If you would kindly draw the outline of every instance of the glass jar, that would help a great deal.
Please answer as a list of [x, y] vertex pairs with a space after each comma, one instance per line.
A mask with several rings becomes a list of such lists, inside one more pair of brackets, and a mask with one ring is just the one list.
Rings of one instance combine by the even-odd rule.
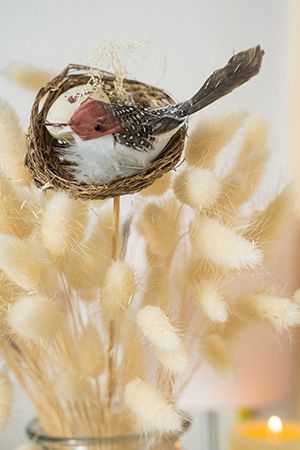
[[37, 419], [34, 419], [28, 426], [26, 430], [28, 435], [32, 442], [37, 444], [42, 450], [183, 450], [180, 443], [178, 436], [168, 435], [159, 436], [151, 434], [137, 434], [109, 437], [83, 437], [79, 438], [65, 437], [51, 437], [43, 433]]

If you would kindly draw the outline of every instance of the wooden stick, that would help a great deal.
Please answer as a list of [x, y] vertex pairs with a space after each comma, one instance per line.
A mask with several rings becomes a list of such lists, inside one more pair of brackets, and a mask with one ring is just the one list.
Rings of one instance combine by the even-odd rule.
[[[111, 407], [114, 390], [114, 383], [115, 379], [114, 372], [114, 346], [115, 330], [114, 321], [110, 321], [108, 333], [109, 333], [108, 359], [108, 407]], [[120, 238], [119, 230], [120, 228], [120, 197], [114, 197], [113, 202], [113, 227], [112, 250], [112, 259], [117, 260], [119, 256]]]
[[117, 260], [119, 255], [119, 243], [120, 235], [119, 231], [120, 225], [120, 198], [118, 197], [114, 197], [113, 202], [113, 232], [112, 253], [112, 258], [113, 260]]

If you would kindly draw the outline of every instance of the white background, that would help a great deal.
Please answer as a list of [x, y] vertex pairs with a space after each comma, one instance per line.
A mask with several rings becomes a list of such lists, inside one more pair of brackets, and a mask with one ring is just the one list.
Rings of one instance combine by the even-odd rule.
[[[132, 42], [144, 40], [146, 44], [141, 46], [135, 58], [131, 58], [131, 72], [142, 80], [160, 85], [179, 99], [184, 99], [194, 93], [213, 70], [225, 64], [233, 52], [261, 43], [266, 52], [264, 66], [261, 75], [225, 99], [207, 109], [212, 112], [238, 108], [262, 113], [267, 117], [270, 127], [270, 143], [274, 154], [272, 165], [273, 176], [269, 176], [268, 181], [275, 186], [288, 145], [287, 108], [288, 77], [287, 71], [288, 23], [288, 1], [278, 0], [118, 0], [111, 1], [95, 0], [77, 1], [71, 0], [0, 0], [0, 68], [14, 62], [29, 62], [55, 72], [59, 71], [70, 62], [86, 62], [103, 41]], [[8, 429], [0, 437], [0, 450], [11, 450], [23, 440], [22, 431], [32, 413], [17, 389], [15, 396], [15, 406]], [[28, 120], [33, 95], [25, 92], [0, 77], [0, 95], [10, 101], [17, 110], [25, 127]]]

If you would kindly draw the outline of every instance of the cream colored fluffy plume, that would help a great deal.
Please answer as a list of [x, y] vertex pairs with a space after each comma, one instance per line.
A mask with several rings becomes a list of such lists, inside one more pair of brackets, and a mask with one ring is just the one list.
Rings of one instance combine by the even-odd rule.
[[12, 383], [7, 373], [3, 372], [0, 372], [0, 433], [5, 427], [10, 417], [12, 407], [13, 399], [13, 388]]
[[2, 69], [2, 74], [7, 78], [14, 82], [20, 86], [26, 89], [35, 91], [38, 90], [44, 86], [54, 77], [51, 73], [31, 65], [25, 64], [12, 64]]
[[126, 384], [124, 396], [126, 405], [133, 413], [142, 427], [147, 431], [156, 431], [162, 433], [176, 433], [181, 431], [183, 427], [183, 417], [178, 413], [173, 404], [168, 401], [154, 386], [139, 379], [136, 379]]
[[201, 339], [200, 350], [203, 359], [217, 372], [222, 375], [228, 376], [232, 376], [234, 372], [233, 367], [233, 360], [228, 348], [228, 342], [224, 341], [218, 334], [212, 334], [205, 336]]
[[276, 246], [274, 244], [280, 237], [284, 231], [284, 225], [287, 218], [288, 214], [292, 212], [292, 203], [291, 201], [292, 197], [290, 188], [285, 188], [266, 208], [266, 209], [257, 213], [252, 221], [243, 234], [248, 239], [253, 240], [259, 244], [260, 248], [264, 250], [265, 256], [273, 255]]
[[15, 183], [19, 183], [27, 185], [31, 183], [31, 179], [24, 166], [24, 158], [27, 150], [25, 137], [20, 128], [18, 119], [15, 112], [10, 105], [3, 100], [0, 99], [0, 167], [2, 172]]
[[74, 371], [63, 371], [55, 380], [53, 386], [53, 390], [57, 398], [65, 400], [70, 402], [79, 400], [86, 394], [88, 387], [87, 380], [82, 376]]
[[0, 267], [10, 280], [11, 280], [18, 286], [28, 291], [34, 290], [38, 289], [41, 276], [41, 264], [37, 247], [33, 242], [19, 239], [15, 237], [3, 234], [0, 234]]
[[270, 324], [279, 333], [283, 332], [300, 325], [300, 306], [295, 302], [287, 298], [284, 298], [273, 295], [263, 294], [258, 294], [246, 300], [246, 319], [252, 318], [252, 320], [261, 320]]
[[210, 320], [214, 322], [219, 322], [223, 323], [227, 321], [229, 316], [229, 311], [228, 306], [223, 297], [216, 284], [212, 281], [204, 280], [199, 282], [195, 282], [193, 286], [194, 294], [196, 301]]
[[19, 190], [14, 189], [12, 184], [4, 175], [0, 177], [0, 233], [12, 234], [22, 238], [28, 237], [32, 230], [32, 221], [33, 217], [28, 204], [22, 197]]
[[173, 188], [176, 197], [180, 201], [194, 208], [202, 209], [207, 208], [213, 205], [220, 193], [220, 183], [216, 175], [212, 171], [196, 167], [188, 167], [175, 177]]
[[71, 199], [65, 192], [55, 192], [47, 202], [45, 206], [41, 224], [41, 232], [43, 243], [48, 251], [55, 256], [63, 256], [82, 239], [86, 230], [87, 220], [87, 210], [85, 204], [82, 202]]
[[189, 369], [189, 364], [190, 362], [188, 354], [185, 348], [183, 346], [177, 350], [171, 351], [167, 351], [154, 347], [153, 350], [155, 356], [161, 365], [172, 373], [180, 375], [187, 373]]
[[240, 205], [248, 200], [257, 188], [265, 168], [269, 153], [266, 144], [266, 124], [264, 120], [260, 118], [253, 118], [248, 124], [243, 144], [236, 161], [232, 169], [223, 182], [221, 194], [215, 208], [222, 212], [230, 218], [237, 212]]
[[105, 364], [105, 358], [103, 346], [100, 336], [97, 330], [96, 326], [91, 323], [86, 326], [79, 338], [78, 345], [77, 356], [77, 360], [80, 367], [81, 372], [88, 376], [95, 377], [101, 374], [104, 368]]
[[149, 305], [139, 310], [137, 317], [137, 323], [145, 337], [149, 340], [151, 344], [160, 349], [166, 351], [173, 351], [180, 350], [182, 347], [181, 339], [175, 327], [170, 323], [169, 319], [163, 311], [159, 307]]
[[9, 307], [7, 315], [7, 320], [8, 324], [15, 334], [20, 337], [36, 343], [45, 342], [50, 342], [57, 334], [61, 327], [63, 327], [63, 316], [58, 306], [55, 301], [42, 296], [29, 296], [18, 299], [14, 304]]
[[96, 300], [100, 286], [102, 286], [105, 273], [112, 260], [112, 218], [111, 213], [104, 213], [96, 223], [90, 237], [70, 251], [67, 258], [64, 261], [62, 268], [70, 286], [74, 289], [86, 300]]
[[231, 113], [219, 118], [220, 119], [212, 118], [214, 119], [207, 118], [200, 121], [190, 134], [186, 144], [185, 158], [188, 164], [193, 165], [201, 165], [201, 167], [210, 169], [218, 152], [231, 141], [234, 135], [241, 126], [242, 126], [245, 119], [245, 114], [238, 112], [240, 113]]
[[162, 195], [169, 189], [171, 176], [170, 173], [167, 173], [157, 180], [151, 185], [145, 189], [141, 191], [140, 190], [140, 195], [145, 196], [158, 196]]
[[174, 199], [169, 199], [159, 205], [154, 203], [147, 204], [142, 213], [137, 224], [137, 229], [145, 238], [152, 254], [158, 257], [165, 258], [170, 257], [176, 247], [179, 231], [179, 214], [178, 205]]
[[104, 278], [101, 300], [101, 307], [106, 320], [112, 320], [116, 318], [119, 313], [129, 305], [135, 293], [136, 287], [135, 279], [133, 270], [126, 262], [118, 260], [111, 263], [111, 264], [108, 268]]
[[222, 267], [234, 270], [248, 269], [257, 267], [262, 261], [263, 254], [253, 241], [248, 241], [242, 236], [223, 224], [214, 219], [206, 217], [197, 217], [192, 223], [190, 227], [189, 233], [193, 249], [202, 257]]

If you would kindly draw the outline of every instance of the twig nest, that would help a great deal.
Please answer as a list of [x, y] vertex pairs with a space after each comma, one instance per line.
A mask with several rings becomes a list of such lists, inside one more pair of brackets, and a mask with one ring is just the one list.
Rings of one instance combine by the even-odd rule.
[[[136, 81], [124, 79], [122, 87], [123, 95], [118, 88], [115, 75], [80, 65], [69, 65], [65, 70], [39, 91], [32, 108], [30, 124], [27, 136], [28, 151], [25, 159], [25, 163], [36, 185], [43, 189], [66, 190], [74, 197], [87, 200], [96, 199], [104, 199], [120, 195], [133, 194], [149, 186], [157, 179], [174, 168], [179, 161], [183, 150], [186, 133], [186, 127], [181, 127], [168, 143], [156, 159], [151, 162], [146, 168], [131, 176], [114, 180], [109, 183], [98, 185], [76, 181], [72, 174], [66, 171], [53, 147], [64, 145], [64, 139], [58, 139], [57, 129], [45, 127], [46, 122], [65, 122], [73, 112], [86, 97], [92, 95], [96, 98], [100, 95], [101, 99], [114, 103], [140, 104], [144, 106], [161, 107], [174, 103], [173, 99], [161, 89]], [[124, 100], [124, 91], [126, 95], [126, 100]], [[89, 93], [92, 88], [93, 94]]]

